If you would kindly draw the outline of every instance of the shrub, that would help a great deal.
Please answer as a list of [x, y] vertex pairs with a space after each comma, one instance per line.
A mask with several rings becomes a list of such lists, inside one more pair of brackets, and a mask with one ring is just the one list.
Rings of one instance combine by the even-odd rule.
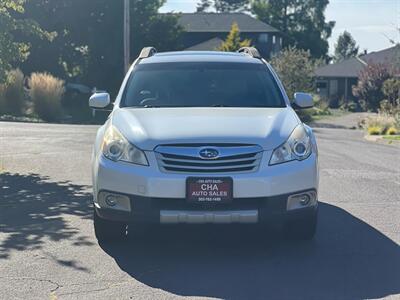
[[398, 132], [396, 128], [395, 127], [391, 127], [387, 129], [386, 134], [389, 135], [396, 135]]
[[292, 99], [295, 92], [307, 92], [312, 91], [314, 80], [314, 71], [317, 64], [312, 58], [310, 53], [311, 52], [294, 48], [289, 48], [280, 52], [280, 54], [271, 60], [271, 64], [278, 74], [287, 92], [289, 98]]
[[17, 69], [6, 72], [6, 79], [5, 83], [0, 86], [0, 112], [4, 114], [19, 115], [23, 115], [25, 110], [26, 100], [24, 86], [24, 74], [18, 69]]
[[394, 105], [400, 105], [400, 79], [398, 78], [390, 78], [383, 83], [382, 91], [386, 98], [389, 104]]
[[371, 135], [381, 135], [383, 132], [381, 127], [375, 126], [370, 126], [372, 127], [368, 127], [368, 134]]
[[380, 63], [376, 64], [370, 63], [360, 72], [359, 79], [357, 86], [353, 87], [353, 92], [354, 96], [359, 97], [361, 101], [365, 101], [365, 108], [376, 111], [379, 107], [380, 101], [384, 99], [384, 95], [382, 89], [384, 82], [391, 77], [389, 69], [386, 65]]
[[33, 102], [34, 108], [34, 112], [37, 113], [40, 118], [46, 121], [58, 121], [62, 116], [62, 109], [61, 102], [64, 91], [64, 81], [54, 77], [47, 73], [33, 73], [29, 80], [29, 88], [30, 86], [29, 94]]
[[317, 118], [321, 116], [327, 116], [332, 114], [328, 106], [328, 103], [324, 100], [323, 100], [318, 96], [314, 96], [313, 98], [314, 106], [311, 108], [298, 110], [297, 113], [300, 118], [303, 122], [310, 122]]
[[394, 118], [394, 125], [396, 129], [400, 131], [400, 110], [399, 112], [395, 114], [393, 118]]
[[368, 133], [373, 135], [384, 134], [391, 128], [395, 126], [395, 121], [394, 117], [384, 114], [377, 114], [379, 115], [368, 117], [365, 121]]

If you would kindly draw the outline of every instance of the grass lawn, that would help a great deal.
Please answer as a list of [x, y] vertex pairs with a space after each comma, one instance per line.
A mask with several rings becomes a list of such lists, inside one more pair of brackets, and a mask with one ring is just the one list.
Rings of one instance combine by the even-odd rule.
[[400, 135], [386, 135], [382, 137], [384, 138], [383, 139], [387, 140], [391, 140], [400, 141]]

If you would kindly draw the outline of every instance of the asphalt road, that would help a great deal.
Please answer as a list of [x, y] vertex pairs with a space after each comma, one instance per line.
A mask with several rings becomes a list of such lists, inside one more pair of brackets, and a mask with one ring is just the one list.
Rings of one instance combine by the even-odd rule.
[[199, 298], [203, 297], [235, 299], [365, 299], [391, 297], [400, 299], [400, 147], [363, 141], [362, 132], [353, 130], [321, 128], [316, 129], [320, 152], [320, 219], [316, 239], [311, 242], [284, 241], [279, 235], [246, 228], [236, 228], [216, 230], [204, 230], [163, 231], [146, 240], [131, 240], [121, 245], [99, 245], [94, 237], [91, 218], [90, 155], [96, 126], [84, 126], [9, 123], [0, 123], [0, 258], [0, 299], [144, 299], [190, 297]]

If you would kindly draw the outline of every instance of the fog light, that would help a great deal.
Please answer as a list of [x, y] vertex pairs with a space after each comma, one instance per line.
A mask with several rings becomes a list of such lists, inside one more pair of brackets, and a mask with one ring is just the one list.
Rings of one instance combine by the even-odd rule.
[[113, 195], [107, 195], [105, 199], [105, 201], [107, 205], [112, 207], [116, 205], [118, 201], [117, 196]]
[[289, 196], [287, 202], [287, 210], [292, 210], [313, 206], [317, 204], [317, 195], [315, 191], [310, 191], [306, 192]]
[[131, 207], [130, 198], [126, 195], [117, 193], [102, 191], [98, 194], [97, 201], [97, 203], [101, 208], [105, 208], [115, 210], [125, 211], [129, 212], [131, 211]]
[[300, 195], [299, 198], [300, 204], [304, 206], [308, 205], [310, 201], [310, 196], [306, 194], [302, 195]]

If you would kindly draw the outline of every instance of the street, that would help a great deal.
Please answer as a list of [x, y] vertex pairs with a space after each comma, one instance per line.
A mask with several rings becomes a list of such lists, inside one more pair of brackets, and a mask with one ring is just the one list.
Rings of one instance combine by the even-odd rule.
[[193, 228], [189, 230], [163, 230], [143, 240], [130, 239], [125, 244], [99, 245], [94, 236], [92, 225], [91, 184], [90, 166], [91, 150], [97, 126], [37, 124], [0, 122], [0, 299], [144, 299], [190, 297], [201, 298], [246, 299], [345, 299], [400, 298], [400, 146], [377, 144], [363, 140], [363, 131], [331, 128], [315, 128], [320, 152], [320, 215], [317, 235], [312, 242], [287, 241], [274, 232], [263, 232], [252, 227], [206, 228]]

